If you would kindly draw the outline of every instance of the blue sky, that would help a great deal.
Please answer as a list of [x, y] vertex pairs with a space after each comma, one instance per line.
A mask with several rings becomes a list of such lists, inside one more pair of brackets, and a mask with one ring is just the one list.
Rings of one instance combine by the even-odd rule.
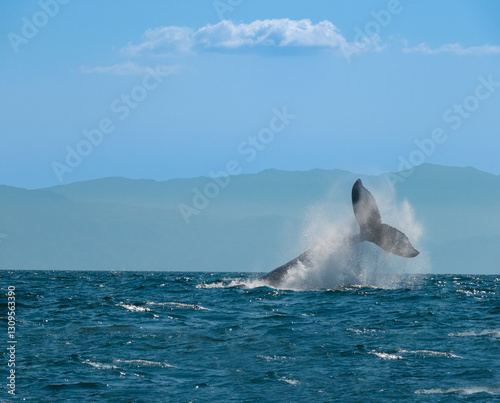
[[163, 180], [171, 178], [205, 176], [225, 170], [230, 161], [236, 161], [240, 173], [258, 172], [268, 168], [295, 170], [340, 168], [361, 173], [394, 171], [424, 162], [474, 167], [500, 175], [499, 141], [500, 113], [500, 3], [496, 1], [315, 1], [226, 0], [216, 1], [84, 1], [43, 0], [5, 2], [0, 19], [0, 80], [2, 90], [0, 124], [0, 184], [34, 188], [109, 176]]

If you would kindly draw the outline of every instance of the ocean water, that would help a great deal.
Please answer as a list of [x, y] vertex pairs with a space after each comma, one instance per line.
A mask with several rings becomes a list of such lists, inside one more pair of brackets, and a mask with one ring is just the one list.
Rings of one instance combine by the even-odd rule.
[[[2, 271], [1, 276], [1, 342], [0, 401], [163, 402], [208, 402], [399, 401], [404, 400], [445, 402], [466, 401], [500, 401], [500, 276], [428, 275], [405, 276], [389, 287], [346, 285], [331, 289], [295, 290], [273, 289], [255, 282], [256, 274], [243, 273], [16, 271]], [[7, 302], [9, 286], [15, 287], [15, 349], [15, 397], [8, 393], [8, 361]]]

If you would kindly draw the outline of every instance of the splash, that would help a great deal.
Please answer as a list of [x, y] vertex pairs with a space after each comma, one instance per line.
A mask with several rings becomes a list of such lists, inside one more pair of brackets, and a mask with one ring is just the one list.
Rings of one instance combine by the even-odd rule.
[[[299, 262], [290, 270], [279, 288], [283, 289], [302, 290], [338, 289], [350, 285], [384, 288], [395, 288], [401, 283], [406, 272], [404, 267], [407, 263], [401, 257], [390, 255], [375, 245], [367, 242], [359, 243], [354, 243], [346, 239], [336, 238], [328, 242], [323, 242], [311, 249], [311, 258], [307, 266]], [[254, 285], [258, 285], [258, 279]]]
[[212, 283], [203, 282], [197, 285], [196, 288], [202, 289], [223, 288], [253, 288], [253, 286], [249, 285], [252, 281], [248, 282], [244, 279], [239, 278], [235, 279], [222, 279]]
[[[295, 290], [337, 289], [346, 285], [357, 285], [381, 288], [398, 288], [404, 281], [407, 286], [407, 274], [425, 273], [429, 269], [428, 259], [424, 251], [416, 258], [405, 258], [388, 253], [371, 242], [352, 242], [353, 238], [360, 232], [349, 204], [341, 206], [329, 200], [311, 207], [306, 217], [303, 233], [303, 238], [308, 245], [315, 245], [309, 249], [307, 264], [299, 262], [289, 270], [279, 288]], [[417, 247], [423, 233], [422, 225], [416, 221], [412, 207], [408, 201], [396, 203], [394, 190], [386, 186], [381, 192], [374, 191], [382, 217], [382, 221], [399, 229], [408, 235], [414, 245]], [[249, 285], [258, 287], [265, 285], [262, 281], [256, 280]], [[332, 206], [336, 207], [337, 214], [332, 214]], [[302, 250], [309, 248], [305, 244]]]

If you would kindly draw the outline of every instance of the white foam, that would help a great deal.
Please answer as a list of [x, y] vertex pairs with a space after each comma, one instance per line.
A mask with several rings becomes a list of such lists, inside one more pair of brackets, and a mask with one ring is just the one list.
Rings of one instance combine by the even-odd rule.
[[296, 359], [292, 357], [282, 356], [275, 356], [277, 355], [271, 356], [261, 355], [257, 355], [257, 358], [260, 358], [265, 360], [269, 362], [272, 361], [281, 361], [290, 360], [294, 360]]
[[146, 307], [137, 306], [129, 304], [120, 303], [120, 304], [115, 305], [121, 307], [134, 312], [146, 312], [150, 311], [150, 309]]
[[284, 382], [290, 385], [295, 386], [299, 385], [301, 382], [297, 380], [284, 377], [278, 379], [279, 381]]
[[[246, 288], [250, 286], [249, 285], [245, 280], [241, 279], [222, 279], [224, 280], [219, 280], [213, 283], [209, 283], [203, 282], [197, 285], [196, 288], [201, 289], [224, 288], [233, 288], [242, 287]], [[254, 288], [251, 285], [250, 288]], [[250, 283], [252, 282], [251, 280]]]
[[115, 370], [119, 368], [113, 365], [100, 363], [98, 362], [91, 361], [87, 359], [88, 360], [83, 361], [82, 363], [93, 367], [97, 369], [110, 369]]
[[187, 304], [183, 303], [175, 302], [164, 302], [160, 303], [154, 302], [146, 302], [146, 305], [155, 305], [164, 306], [168, 305], [173, 306], [180, 308], [187, 308], [197, 310], [211, 310], [200, 305]]
[[500, 395], [500, 388], [494, 387], [465, 387], [463, 388], [452, 388], [444, 389], [440, 388], [422, 389], [415, 391], [416, 394], [451, 394], [470, 395], [480, 393], [485, 393], [493, 395]]
[[163, 367], [176, 368], [176, 367], [167, 363], [163, 362], [157, 362], [145, 360], [137, 359], [139, 360], [122, 360], [116, 359], [112, 361], [118, 363], [137, 364], [149, 366], [156, 366]]
[[357, 328], [347, 328], [346, 331], [352, 332], [356, 334], [365, 334], [382, 333], [386, 333], [386, 331], [385, 330], [375, 329], [361, 328], [363, 329]]
[[419, 354], [436, 356], [440, 356], [448, 358], [463, 358], [463, 357], [450, 353], [445, 352], [441, 352], [429, 350], [417, 350], [413, 351], [403, 350], [398, 350], [398, 353]]
[[382, 359], [403, 359], [403, 357], [399, 355], [387, 353], [381, 352], [372, 352], [374, 351], [368, 353], [376, 356]]
[[470, 330], [462, 332], [453, 332], [448, 334], [448, 336], [453, 337], [481, 337], [486, 336], [491, 337], [500, 338], [500, 329], [487, 329], [477, 332], [479, 331]]

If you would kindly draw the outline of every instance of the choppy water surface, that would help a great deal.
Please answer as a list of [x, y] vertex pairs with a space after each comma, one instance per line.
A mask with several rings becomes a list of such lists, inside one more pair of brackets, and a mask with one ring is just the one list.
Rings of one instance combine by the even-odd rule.
[[333, 290], [293, 291], [251, 286], [256, 275], [243, 273], [31, 272], [5, 272], [1, 275], [2, 339], [7, 348], [7, 286], [16, 286], [17, 339], [16, 358], [16, 397], [12, 400], [6, 389], [7, 355], [5, 347], [0, 368], [0, 392], [4, 401], [128, 401], [141, 402], [164, 401], [180, 402], [195, 401], [397, 401], [404, 398], [416, 401], [500, 400], [500, 276], [425, 275], [407, 278], [395, 288], [387, 289], [364, 286], [344, 286]]

